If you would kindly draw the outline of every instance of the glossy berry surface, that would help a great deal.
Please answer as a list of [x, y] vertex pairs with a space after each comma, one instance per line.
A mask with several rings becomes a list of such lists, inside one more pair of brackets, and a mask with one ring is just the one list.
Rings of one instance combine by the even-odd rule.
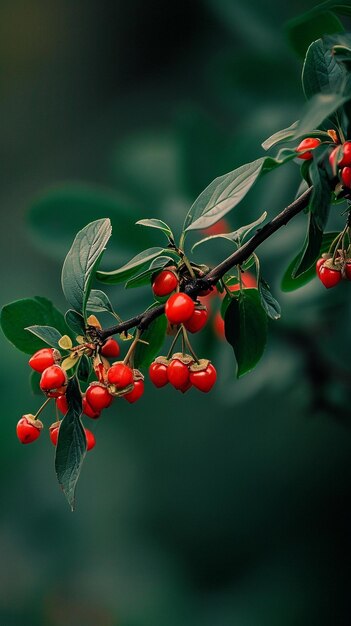
[[112, 365], [108, 372], [108, 382], [114, 385], [118, 389], [123, 389], [127, 387], [133, 383], [133, 372], [131, 368], [123, 363], [124, 362], [120, 362]]
[[149, 368], [149, 376], [151, 381], [157, 388], [161, 388], [169, 383], [168, 382], [167, 365], [161, 363], [153, 362]]
[[350, 189], [351, 187], [351, 167], [344, 167], [341, 172], [341, 179], [344, 186]]
[[65, 372], [60, 366], [56, 365], [52, 365], [44, 370], [41, 377], [40, 384], [40, 388], [50, 397], [57, 397], [63, 394], [65, 386], [67, 381], [67, 377]]
[[329, 268], [323, 265], [319, 270], [318, 276], [321, 281], [326, 288], [331, 288], [337, 285], [342, 279], [342, 275], [340, 270], [336, 270]]
[[206, 325], [208, 318], [208, 312], [206, 308], [195, 308], [195, 309], [191, 317], [184, 324], [185, 327], [189, 332], [194, 333], [198, 332]]
[[16, 431], [17, 436], [19, 440], [22, 444], [28, 444], [33, 442], [39, 438], [41, 432], [41, 428], [34, 425], [31, 420], [27, 419], [24, 415], [17, 424]]
[[171, 296], [167, 301], [165, 307], [165, 313], [168, 320], [172, 325], [177, 325], [186, 322], [192, 315], [195, 309], [195, 304], [193, 300], [186, 294], [182, 293], [176, 293]]
[[112, 338], [109, 338], [102, 347], [100, 352], [104, 357], [109, 358], [115, 358], [119, 356], [120, 352], [120, 347], [116, 340]]
[[60, 396], [56, 398], [56, 405], [59, 411], [64, 415], [67, 413], [68, 409], [68, 404], [67, 399], [65, 395], [60, 395]]
[[297, 146], [296, 151], [297, 153], [301, 153], [303, 154], [298, 154], [298, 158], [305, 160], [311, 160], [313, 155], [311, 151], [305, 151], [307, 150], [311, 150], [317, 147], [321, 142], [319, 139], [315, 138], [307, 138], [303, 140], [302, 140], [298, 147]]
[[316, 265], [316, 271], [318, 275], [319, 273], [319, 271], [322, 266], [325, 262], [325, 259], [323, 258], [321, 258], [317, 260]]
[[345, 275], [347, 279], [347, 280], [351, 280], [351, 262], [347, 262], [345, 265]]
[[50, 439], [54, 446], [58, 445], [57, 444], [59, 432], [60, 423], [55, 423], [50, 427], [49, 432]]
[[210, 363], [207, 368], [201, 371], [190, 372], [190, 380], [191, 384], [199, 390], [206, 393], [210, 391], [215, 383], [217, 378], [217, 373], [215, 367]]
[[178, 386], [178, 390], [184, 394], [185, 393], [192, 387], [192, 382], [191, 384], [190, 378], [186, 383], [179, 387]]
[[134, 382], [134, 387], [132, 391], [122, 397], [130, 403], [134, 403], [135, 402], [143, 395], [144, 391], [144, 381], [142, 380], [138, 380]]
[[87, 447], [87, 451], [89, 451], [94, 448], [96, 444], [96, 440], [94, 435], [89, 429], [85, 428], [85, 432]]
[[88, 388], [85, 395], [85, 400], [91, 409], [98, 414], [104, 409], [110, 406], [113, 400], [113, 396], [109, 392], [107, 388], [103, 384], [97, 383], [92, 383]]
[[82, 401], [82, 413], [92, 419], [98, 419], [100, 416], [100, 411], [97, 411], [92, 408], [88, 402], [85, 396], [83, 396]]
[[171, 385], [175, 388], [181, 390], [189, 381], [189, 370], [188, 366], [177, 359], [173, 359], [170, 363], [167, 369], [168, 379]]
[[351, 141], [347, 141], [343, 144], [342, 148], [342, 152], [339, 153], [343, 155], [342, 156], [338, 162], [338, 166], [341, 167], [351, 166]]
[[162, 297], [167, 296], [173, 292], [177, 288], [178, 284], [178, 279], [176, 275], [172, 271], [168, 270], [162, 270], [157, 276], [152, 284], [152, 288], [153, 292], [156, 297]]
[[58, 351], [53, 348], [43, 348], [35, 353], [29, 360], [29, 364], [32, 369], [40, 373], [43, 373], [45, 369], [55, 364], [57, 358], [59, 354]]

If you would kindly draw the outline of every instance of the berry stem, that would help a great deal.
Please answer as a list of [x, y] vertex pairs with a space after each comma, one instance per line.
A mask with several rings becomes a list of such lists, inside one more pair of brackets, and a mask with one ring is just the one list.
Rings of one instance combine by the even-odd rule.
[[183, 335], [183, 339], [185, 343], [186, 347], [189, 351], [191, 355], [198, 364], [199, 362], [199, 360], [194, 351], [192, 347], [186, 330], [183, 324], [182, 323], [181, 327]]
[[34, 418], [36, 420], [45, 408], [47, 405], [52, 399], [53, 398], [47, 398], [47, 399], [43, 404], [38, 410], [35, 415]]
[[171, 356], [174, 348], [182, 330], [181, 326], [180, 326], [173, 340], [169, 350], [166, 358], [169, 359]]

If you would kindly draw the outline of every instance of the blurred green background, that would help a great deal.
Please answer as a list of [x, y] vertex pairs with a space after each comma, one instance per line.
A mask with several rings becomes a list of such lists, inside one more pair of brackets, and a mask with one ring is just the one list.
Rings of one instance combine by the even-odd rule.
[[[1, 379], [2, 417], [0, 495], [0, 624], [6, 626], [275, 626], [349, 624], [350, 548], [350, 310], [351, 284], [327, 293], [316, 281], [293, 294], [282, 294], [278, 286], [285, 267], [304, 239], [305, 217], [300, 216], [261, 248], [263, 273], [283, 307], [283, 319], [271, 325], [269, 347], [255, 372], [236, 382], [232, 349], [215, 338], [211, 328], [194, 342], [201, 356], [211, 356], [219, 371], [218, 387], [207, 398], [192, 390], [185, 397], [168, 388], [157, 391], [147, 384], [145, 397], [135, 406], [119, 400], [93, 428], [99, 443], [86, 460], [78, 488], [77, 511], [72, 515], [55, 480], [52, 447], [46, 432], [34, 446], [20, 447], [15, 435], [15, 424], [23, 413], [34, 412], [41, 402], [29, 390], [27, 359], [1, 337]], [[117, 267], [150, 241], [158, 245], [158, 236], [133, 226], [137, 218], [163, 216], [178, 232], [189, 203], [216, 176], [262, 154], [261, 140], [298, 118], [303, 102], [300, 80], [301, 61], [290, 48], [282, 27], [285, 21], [315, 4], [300, 0], [292, 4], [262, 0], [199, 0], [171, 3], [132, 1], [2, 0], [0, 7], [0, 101], [2, 304], [24, 296], [45, 295], [64, 309], [59, 270], [75, 231], [93, 218], [110, 215], [114, 223], [114, 239], [104, 267]], [[262, 181], [229, 219], [233, 228], [258, 217], [266, 209], [271, 216], [293, 199], [298, 183], [298, 167], [291, 163]], [[122, 316], [135, 312], [148, 300], [148, 289], [139, 293], [118, 287], [108, 292]], [[230, 250], [224, 245], [203, 247], [201, 259], [212, 263]], [[52, 198], [50, 213], [42, 212], [43, 199]], [[333, 227], [342, 223], [336, 208]]]

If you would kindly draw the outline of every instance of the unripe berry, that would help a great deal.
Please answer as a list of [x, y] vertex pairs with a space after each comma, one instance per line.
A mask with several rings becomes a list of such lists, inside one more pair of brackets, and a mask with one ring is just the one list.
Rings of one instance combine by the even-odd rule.
[[114, 398], [109, 392], [105, 385], [96, 382], [90, 384], [86, 392], [85, 397], [87, 403], [96, 413], [100, 413], [104, 409], [110, 406]]
[[60, 362], [61, 358], [60, 352], [53, 348], [43, 348], [35, 353], [29, 360], [29, 364], [32, 369], [40, 373], [44, 372], [45, 369]]
[[171, 385], [175, 388], [181, 390], [186, 386], [189, 381], [189, 370], [188, 366], [177, 359], [172, 359], [167, 369], [168, 379]]
[[134, 387], [132, 391], [128, 393], [123, 396], [129, 403], [133, 403], [135, 402], [143, 395], [144, 391], [144, 381], [140, 379], [141, 380], [138, 380], [134, 381]]
[[206, 393], [210, 391], [215, 383], [217, 378], [217, 373], [215, 368], [210, 362], [205, 369], [200, 371], [190, 371], [190, 381], [192, 385], [201, 391]]
[[198, 332], [204, 327], [207, 322], [208, 318], [208, 312], [206, 307], [196, 307], [192, 315], [184, 324], [185, 327], [189, 332], [194, 333]]
[[16, 429], [16, 433], [19, 440], [22, 444], [28, 444], [33, 442], [39, 438], [43, 425], [41, 421], [35, 419], [32, 414], [25, 415], [18, 421]]
[[314, 138], [305, 138], [305, 139], [301, 141], [301, 142], [295, 150], [297, 153], [301, 153], [302, 154], [298, 154], [298, 158], [305, 160], [309, 160], [312, 159], [312, 152], [310, 151], [304, 152], [307, 150], [311, 150], [315, 148], [321, 143], [320, 139]]
[[52, 365], [44, 370], [41, 377], [40, 383], [40, 387], [48, 397], [57, 397], [64, 394], [67, 382], [67, 377], [66, 373], [60, 366], [56, 365]]
[[158, 388], [160, 388], [168, 384], [169, 380], [168, 379], [167, 369], [167, 365], [162, 363], [154, 362], [149, 366], [149, 376], [152, 383]]
[[109, 338], [101, 348], [100, 352], [104, 357], [109, 358], [115, 358], [119, 356], [120, 352], [120, 347], [116, 340], [112, 338]]
[[165, 313], [168, 320], [171, 324], [176, 325], [183, 323], [189, 319], [192, 315], [194, 311], [195, 307], [195, 303], [187, 294], [183, 293], [176, 293], [171, 296], [167, 301], [165, 307]]
[[341, 172], [341, 178], [343, 185], [349, 189], [351, 189], [351, 167], [344, 167]]
[[158, 274], [153, 282], [152, 287], [153, 292], [156, 297], [163, 297], [167, 296], [177, 289], [178, 285], [178, 279], [176, 275], [173, 271], [167, 270], [163, 270]]
[[107, 377], [110, 384], [115, 386], [119, 390], [123, 389], [127, 387], [133, 383], [133, 372], [131, 368], [126, 365], [122, 361], [114, 363], [108, 371]]

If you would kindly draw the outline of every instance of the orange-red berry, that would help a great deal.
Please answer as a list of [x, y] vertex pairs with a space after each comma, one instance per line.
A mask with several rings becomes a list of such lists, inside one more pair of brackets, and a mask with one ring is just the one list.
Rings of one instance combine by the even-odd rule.
[[120, 352], [120, 347], [116, 340], [112, 338], [109, 338], [104, 344], [101, 348], [101, 353], [104, 357], [109, 358], [115, 358], [119, 356]]
[[18, 421], [16, 429], [16, 433], [19, 440], [22, 444], [28, 444], [33, 442], [39, 438], [43, 425], [39, 420], [35, 420], [32, 414], [25, 415]]
[[341, 178], [343, 185], [349, 189], [351, 189], [351, 167], [344, 167], [341, 172]]
[[298, 154], [298, 158], [305, 160], [309, 160], [312, 159], [312, 154], [311, 150], [315, 148], [321, 143], [320, 139], [319, 139], [311, 137], [310, 138], [306, 138], [303, 140], [301, 142], [295, 150]]
[[49, 397], [54, 397], [56, 398], [65, 393], [67, 378], [66, 372], [58, 365], [52, 365], [44, 370], [41, 377], [40, 383], [40, 387], [45, 394]]
[[118, 389], [123, 389], [127, 387], [133, 383], [133, 371], [130, 367], [126, 365], [122, 361], [114, 363], [108, 371], [107, 377], [109, 383], [113, 385]]
[[85, 400], [89, 406], [94, 411], [98, 414], [104, 409], [110, 406], [114, 398], [109, 392], [106, 386], [99, 382], [95, 382], [90, 384], [86, 392], [85, 396]]
[[192, 315], [184, 324], [185, 327], [189, 332], [194, 333], [198, 332], [206, 325], [208, 318], [208, 312], [206, 307], [199, 307], [194, 310]]
[[190, 381], [192, 385], [201, 391], [206, 393], [210, 391], [215, 383], [217, 378], [217, 373], [215, 368], [210, 362], [205, 370], [190, 372]]
[[58, 350], [51, 348], [43, 348], [32, 355], [28, 362], [31, 368], [37, 372], [41, 373], [47, 368], [60, 362], [61, 356]]
[[173, 271], [167, 270], [163, 270], [158, 274], [153, 282], [152, 287], [153, 292], [156, 297], [163, 297], [167, 296], [173, 292], [178, 286], [178, 279], [176, 275]]
[[172, 359], [167, 369], [168, 379], [171, 385], [175, 388], [181, 390], [185, 386], [186, 386], [189, 381], [189, 370], [188, 366], [177, 359]]
[[158, 388], [160, 388], [168, 384], [169, 380], [168, 379], [167, 369], [167, 365], [162, 363], [154, 362], [149, 366], [149, 376], [152, 383]]
[[186, 322], [192, 315], [194, 311], [195, 307], [195, 303], [187, 294], [183, 293], [176, 293], [171, 296], [167, 301], [165, 307], [165, 313], [168, 320], [172, 325], [177, 325]]
[[144, 381], [140, 379], [141, 380], [138, 380], [134, 381], [134, 387], [132, 391], [128, 393], [123, 396], [125, 400], [126, 400], [130, 403], [134, 403], [135, 402], [143, 395], [144, 391]]

